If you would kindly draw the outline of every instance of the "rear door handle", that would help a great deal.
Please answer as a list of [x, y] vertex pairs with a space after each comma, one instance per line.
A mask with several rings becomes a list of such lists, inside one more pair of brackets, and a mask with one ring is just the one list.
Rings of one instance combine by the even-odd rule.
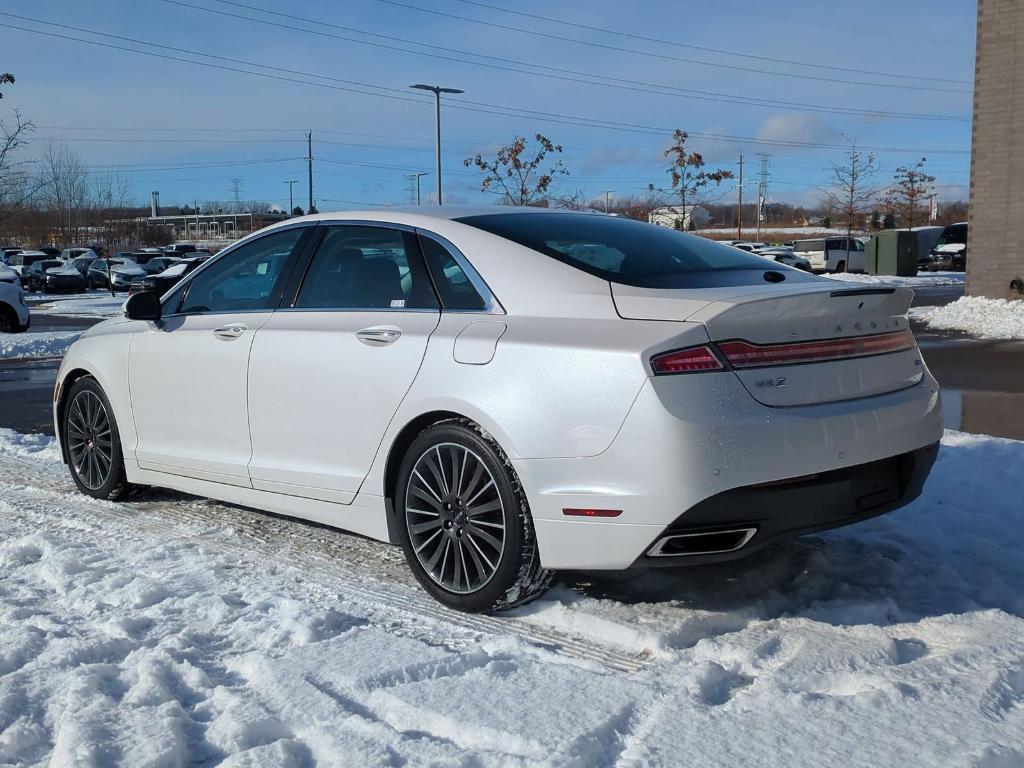
[[242, 336], [248, 328], [243, 324], [230, 324], [215, 329], [213, 333], [218, 339], [225, 340], [233, 340]]
[[367, 328], [357, 331], [355, 335], [360, 342], [372, 346], [383, 346], [394, 343], [401, 337], [402, 332], [399, 328], [391, 326], [382, 326]]

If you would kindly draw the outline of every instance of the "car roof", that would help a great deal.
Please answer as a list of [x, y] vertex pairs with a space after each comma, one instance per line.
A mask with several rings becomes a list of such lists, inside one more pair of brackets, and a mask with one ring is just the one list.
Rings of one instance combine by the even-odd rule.
[[471, 216], [488, 215], [525, 214], [536, 215], [571, 214], [593, 216], [602, 216], [607, 215], [599, 212], [573, 211], [561, 208], [545, 208], [524, 206], [478, 205], [424, 205], [420, 206], [392, 206], [374, 209], [358, 209], [323, 212], [285, 220], [284, 224], [301, 222], [330, 221], [338, 219], [358, 219], [386, 221], [395, 218], [421, 217], [427, 219], [453, 220]]

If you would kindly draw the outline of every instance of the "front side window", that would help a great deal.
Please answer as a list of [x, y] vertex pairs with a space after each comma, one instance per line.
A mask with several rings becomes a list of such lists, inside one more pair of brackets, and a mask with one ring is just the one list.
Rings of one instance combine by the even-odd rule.
[[437, 308], [437, 304], [428, 276], [419, 260], [411, 234], [388, 228], [365, 226], [336, 226], [328, 229], [312, 259], [293, 306], [306, 309], [385, 310]]
[[272, 309], [276, 292], [282, 281], [287, 263], [305, 228], [295, 227], [266, 235], [239, 247], [197, 274], [188, 286], [178, 311], [182, 313], [207, 313], [247, 311]]
[[[683, 288], [762, 283], [766, 260], [732, 247], [694, 235], [625, 218], [579, 213], [547, 213], [533, 212], [476, 215], [456, 220], [549, 256], [564, 263], [614, 283], [653, 288]], [[818, 279], [795, 272], [787, 277], [794, 282]]]
[[444, 308], [448, 310], [466, 310], [477, 311], [485, 309], [487, 303], [474, 286], [466, 272], [453, 255], [442, 244], [427, 236], [421, 236], [419, 240], [423, 254], [436, 286]]

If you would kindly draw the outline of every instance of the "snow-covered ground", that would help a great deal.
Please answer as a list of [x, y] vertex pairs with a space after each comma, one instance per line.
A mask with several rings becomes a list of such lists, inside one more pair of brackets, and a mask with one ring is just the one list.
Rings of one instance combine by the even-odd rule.
[[976, 337], [998, 339], [1024, 339], [1024, 301], [1020, 300], [1012, 301], [974, 296], [965, 296], [947, 305], [915, 313], [915, 318], [921, 320], [930, 328], [937, 330], [951, 330], [963, 332]]
[[474, 617], [443, 610], [416, 587], [396, 549], [340, 533], [172, 493], [153, 492], [121, 505], [77, 496], [49, 439], [0, 430], [0, 764], [77, 766], [538, 765], [579, 766], [964, 766], [994, 768], [1024, 765], [1024, 503], [1024, 443], [949, 432], [923, 497], [906, 509], [858, 526], [780, 545], [739, 563], [674, 571], [567, 574], [546, 599], [504, 617]]
[[81, 331], [56, 331], [50, 332], [12, 334], [0, 334], [0, 360], [49, 357], [61, 357], [80, 335]]
[[882, 275], [877, 276], [855, 273], [828, 273], [821, 276], [831, 279], [877, 285], [917, 288], [928, 287], [963, 285], [966, 279], [966, 274], [962, 272], [919, 272], [917, 276], [909, 277]]
[[127, 298], [126, 294], [120, 293], [112, 297], [108, 291], [91, 291], [87, 293], [75, 294], [27, 294], [26, 299], [33, 313], [53, 315], [62, 315], [76, 317], [113, 317], [122, 314], [124, 304]]

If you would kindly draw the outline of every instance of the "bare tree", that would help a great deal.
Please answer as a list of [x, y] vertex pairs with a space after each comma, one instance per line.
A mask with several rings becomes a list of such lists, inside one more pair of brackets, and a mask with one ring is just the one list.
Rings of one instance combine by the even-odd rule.
[[843, 162], [832, 162], [830, 188], [825, 192], [830, 212], [835, 213], [845, 224], [847, 232], [845, 265], [850, 264], [850, 244], [855, 223], [861, 228], [868, 204], [876, 197], [877, 191], [872, 185], [873, 177], [877, 171], [877, 167], [874, 155], [858, 149], [856, 139], [850, 139]]
[[42, 169], [40, 179], [43, 194], [50, 207], [59, 217], [59, 227], [65, 243], [72, 244], [77, 237], [81, 214], [88, 198], [88, 173], [78, 157], [64, 145], [55, 144], [51, 141], [47, 145], [42, 158]]
[[12, 121], [0, 120], [0, 222], [4, 221], [15, 211], [25, 205], [32, 196], [36, 188], [28, 171], [26, 162], [16, 162], [15, 157], [17, 151], [27, 143], [27, 137], [34, 129], [33, 123], [23, 119], [18, 111], [14, 111]]
[[562, 146], [555, 144], [538, 132], [534, 138], [540, 146], [529, 155], [527, 138], [516, 136], [511, 145], [499, 148], [494, 160], [486, 160], [479, 154], [465, 159], [464, 166], [478, 168], [484, 175], [481, 184], [482, 191], [500, 195], [505, 203], [524, 207], [547, 198], [554, 176], [570, 174], [559, 158], [546, 172], [539, 170], [549, 153], [562, 153]]
[[925, 172], [924, 167], [927, 158], [923, 157], [911, 167], [901, 166], [896, 169], [892, 186], [889, 188], [886, 203], [897, 224], [902, 220], [909, 229], [914, 226], [914, 218], [920, 202], [932, 194], [934, 189], [935, 177]]
[[[684, 222], [688, 214], [688, 205], [691, 209], [700, 203], [709, 185], [719, 186], [722, 181], [733, 178], [733, 173], [727, 169], [706, 170], [704, 159], [700, 153], [687, 151], [686, 144], [688, 133], [677, 128], [673, 135], [673, 143], [663, 152], [664, 156], [671, 158], [671, 163], [667, 171], [671, 180], [671, 188], [662, 192], [669, 193], [679, 197], [681, 210]], [[690, 215], [690, 229], [694, 228], [694, 217]], [[651, 184], [648, 191], [654, 192], [656, 188]]]
[[[11, 84], [15, 82], [14, 76], [10, 73], [2, 73], [0, 76], [0, 85]], [[0, 92], [0, 98], [3, 98], [3, 94]]]

